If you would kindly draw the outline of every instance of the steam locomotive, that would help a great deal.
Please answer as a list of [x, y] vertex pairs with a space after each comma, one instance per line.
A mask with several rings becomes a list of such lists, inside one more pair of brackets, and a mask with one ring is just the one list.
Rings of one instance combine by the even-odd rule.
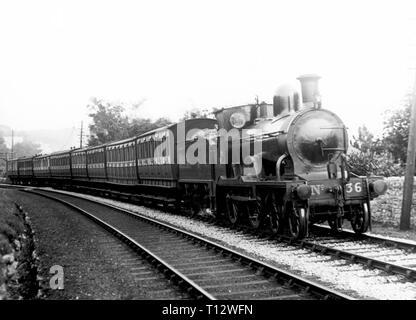
[[296, 240], [307, 236], [309, 225], [327, 221], [335, 232], [341, 231], [344, 220], [349, 220], [355, 233], [366, 233], [371, 223], [370, 200], [386, 192], [388, 186], [381, 177], [358, 176], [352, 172], [347, 159], [348, 137], [346, 127], [337, 115], [321, 107], [318, 83], [319, 77], [315, 75], [303, 75], [298, 78], [301, 85], [301, 93], [290, 86], [280, 86], [275, 93], [272, 104], [260, 103], [222, 109], [214, 112], [216, 119], [190, 119], [148, 132], [139, 136], [98, 146], [58, 152], [51, 154], [10, 160], [7, 164], [7, 174], [12, 183], [94, 190], [104, 194], [109, 190], [122, 197], [145, 203], [157, 202], [194, 215], [203, 210], [209, 211], [218, 218], [226, 218], [232, 225], [247, 224], [254, 229], [270, 228], [274, 233], [287, 233]]

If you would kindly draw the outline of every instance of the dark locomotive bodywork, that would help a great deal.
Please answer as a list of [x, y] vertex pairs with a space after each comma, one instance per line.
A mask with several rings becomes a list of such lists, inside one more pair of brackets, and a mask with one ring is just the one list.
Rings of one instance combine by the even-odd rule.
[[346, 155], [348, 146], [347, 130], [340, 118], [331, 111], [321, 108], [317, 77], [312, 75], [301, 76], [302, 96], [289, 86], [281, 86], [277, 91], [272, 104], [265, 103], [240, 106], [220, 110], [215, 113], [216, 119], [192, 119], [154, 130], [136, 137], [90, 148], [78, 149], [30, 158], [12, 160], [8, 166], [10, 179], [15, 183], [49, 185], [100, 190], [104, 193], [110, 189], [125, 197], [145, 202], [154, 201], [180, 208], [186, 207], [194, 215], [202, 209], [208, 209], [218, 217], [226, 217], [231, 224], [248, 223], [253, 228], [269, 227], [276, 232], [288, 232], [293, 238], [301, 238], [307, 235], [309, 223], [328, 221], [334, 231], [340, 231], [344, 219], [350, 220], [353, 228], [357, 233], [366, 232], [371, 220], [370, 200], [386, 191], [386, 184], [377, 177], [360, 177], [353, 174], [349, 168]]

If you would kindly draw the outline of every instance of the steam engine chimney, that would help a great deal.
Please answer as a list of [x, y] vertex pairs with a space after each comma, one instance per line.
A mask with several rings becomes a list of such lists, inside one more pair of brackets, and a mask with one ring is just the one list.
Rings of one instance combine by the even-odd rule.
[[302, 100], [304, 107], [312, 107], [317, 109], [321, 108], [321, 99], [318, 86], [318, 81], [320, 78], [320, 76], [313, 74], [305, 74], [307, 75], [302, 75], [297, 78], [301, 83], [302, 96]]

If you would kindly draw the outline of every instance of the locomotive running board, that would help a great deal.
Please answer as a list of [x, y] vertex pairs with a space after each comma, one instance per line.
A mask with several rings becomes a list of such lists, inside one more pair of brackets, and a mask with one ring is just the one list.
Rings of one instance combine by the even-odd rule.
[[239, 196], [231, 195], [230, 198], [232, 201], [241, 202], [255, 202], [259, 200], [255, 198], [246, 197], [242, 196]]

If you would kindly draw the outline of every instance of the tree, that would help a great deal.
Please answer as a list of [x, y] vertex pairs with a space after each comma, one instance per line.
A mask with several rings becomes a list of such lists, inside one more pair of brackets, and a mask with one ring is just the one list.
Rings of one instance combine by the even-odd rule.
[[393, 155], [395, 162], [400, 163], [406, 163], [406, 157], [408, 142], [410, 119], [410, 111], [411, 106], [410, 99], [406, 99], [404, 105], [400, 108], [396, 110], [391, 110], [387, 111], [385, 115], [383, 141], [386, 149]]
[[40, 145], [28, 140], [22, 140], [24, 141], [15, 144], [14, 147], [14, 151], [15, 157], [28, 157], [33, 156], [42, 152]]
[[[9, 150], [6, 145], [5, 142], [4, 138], [1, 135], [0, 137], [0, 157], [5, 157]], [[6, 167], [6, 163], [4, 160], [0, 159], [0, 175], [1, 177], [3, 170], [4, 172]]]
[[395, 163], [391, 153], [385, 150], [385, 147], [382, 140], [374, 138], [374, 136], [365, 125], [358, 128], [358, 137], [353, 136], [353, 140], [351, 143], [354, 149], [349, 152], [349, 164], [353, 173], [364, 176], [369, 175], [395, 176], [403, 174], [403, 168], [401, 164]]
[[[113, 103], [99, 99], [93, 98], [87, 107], [91, 110], [90, 116], [93, 122], [89, 127], [90, 131], [90, 137], [88, 143], [89, 146], [94, 146], [114, 141], [121, 140], [136, 136], [144, 133], [167, 125], [172, 122], [166, 118], [160, 118], [155, 121], [144, 118], [137, 118], [129, 119], [129, 117], [125, 115], [125, 105], [121, 103]], [[137, 109], [142, 102], [130, 105], [130, 108]]]
[[9, 152], [9, 150], [6, 145], [5, 142], [4, 138], [1, 135], [0, 138], [0, 153], [4, 153]]
[[358, 137], [353, 136], [354, 142], [352, 143], [353, 147], [358, 149], [362, 152], [367, 153], [367, 152], [374, 153], [375, 149], [375, 145], [374, 136], [368, 129], [365, 125], [358, 127]]
[[152, 130], [162, 127], [166, 126], [172, 123], [169, 119], [165, 118], [160, 118], [153, 122], [149, 119], [141, 118], [134, 118], [136, 119], [132, 119], [129, 123], [128, 134], [130, 137], [137, 136]]
[[119, 104], [112, 104], [101, 99], [92, 98], [91, 103], [87, 106], [92, 112], [88, 115], [92, 118], [93, 122], [90, 126], [89, 124], [90, 135], [88, 143], [89, 146], [95, 146], [101, 144], [126, 138], [128, 135], [128, 129], [129, 125], [127, 116], [122, 114], [125, 110], [123, 106]]
[[201, 118], [208, 118], [212, 117], [212, 112], [211, 112], [206, 109], [193, 108], [193, 109], [186, 111], [181, 119], [180, 119], [181, 121], [190, 119]]

